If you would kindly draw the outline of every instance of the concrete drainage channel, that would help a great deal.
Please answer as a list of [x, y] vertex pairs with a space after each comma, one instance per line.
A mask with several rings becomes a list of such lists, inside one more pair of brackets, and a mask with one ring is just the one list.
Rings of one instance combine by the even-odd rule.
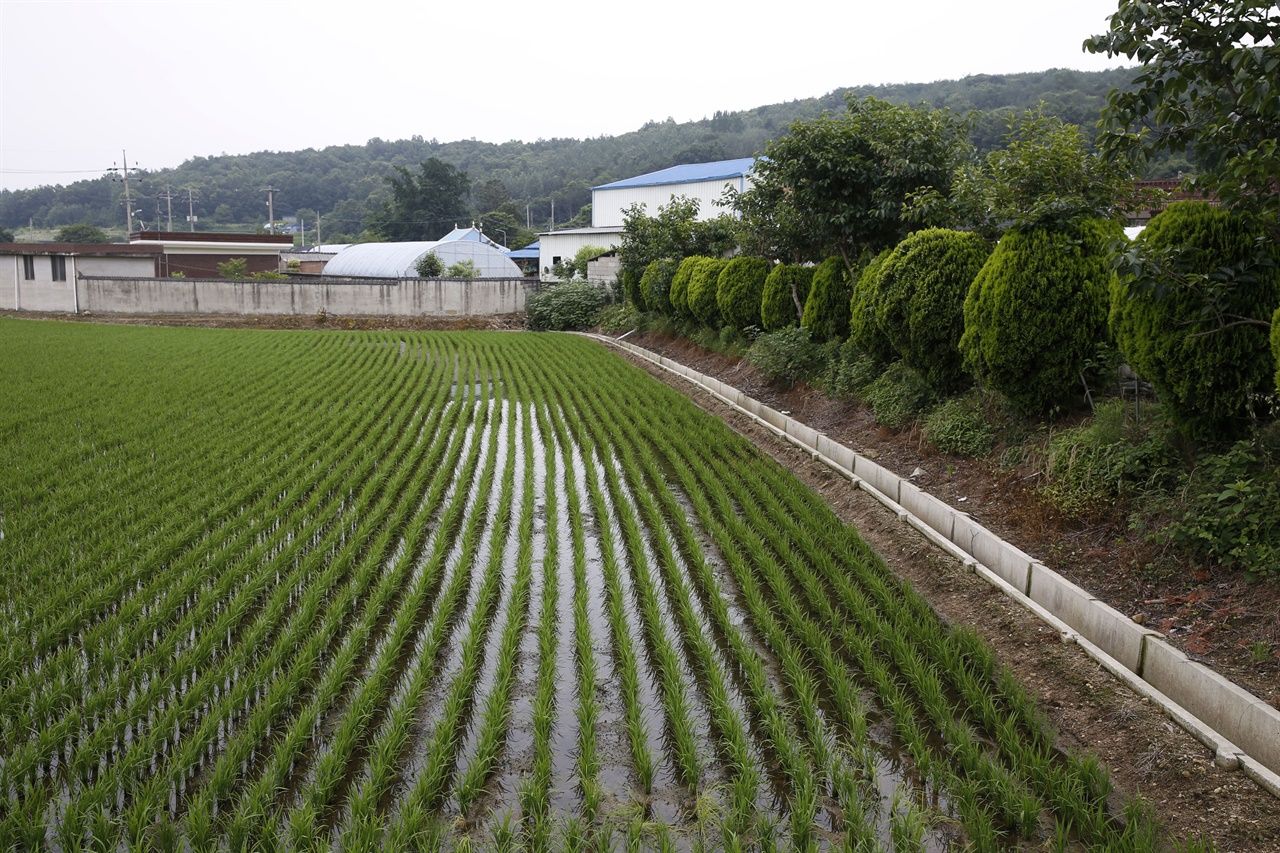
[[1280, 798], [1280, 711], [1164, 641], [1162, 634], [1139, 625], [972, 520], [969, 516], [805, 425], [715, 379], [622, 340], [592, 334], [594, 339], [627, 351], [689, 381], [809, 453], [871, 495], [932, 542], [1060, 632], [1064, 642], [1074, 642], [1137, 693], [1160, 705], [1166, 714], [1214, 752], [1216, 764], [1227, 769], [1239, 769]]

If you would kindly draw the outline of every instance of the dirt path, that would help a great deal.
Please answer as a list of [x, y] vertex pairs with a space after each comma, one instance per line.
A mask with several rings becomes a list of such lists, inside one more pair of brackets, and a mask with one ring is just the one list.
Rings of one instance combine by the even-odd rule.
[[[1075, 645], [1063, 644], [1056, 633], [904, 525], [881, 504], [797, 448], [687, 382], [638, 359], [634, 362], [695, 400], [699, 406], [716, 415], [819, 491], [843, 519], [859, 530], [897, 574], [910, 580], [946, 621], [978, 627], [1001, 658], [1036, 695], [1040, 705], [1057, 730], [1062, 748], [1093, 751], [1112, 771], [1118, 811], [1129, 794], [1140, 793], [1155, 810], [1163, 827], [1176, 840], [1198, 835], [1215, 841], [1219, 851], [1280, 851], [1280, 802], [1240, 772], [1217, 769], [1211, 753], [1149, 703], [1123, 686]], [[948, 461], [922, 452], [918, 438], [890, 436], [846, 404], [831, 403], [804, 389], [784, 394], [772, 393], [745, 363], [677, 344], [631, 337], [629, 341], [678, 359], [762, 399], [908, 476], [914, 468], [941, 469]], [[964, 496], [985, 524], [1008, 536], [1012, 526], [995, 525], [1000, 509], [993, 497], [1003, 486], [971, 461], [957, 460], [973, 470], [953, 470], [949, 477], [936, 476], [921, 484], [951, 503]]]

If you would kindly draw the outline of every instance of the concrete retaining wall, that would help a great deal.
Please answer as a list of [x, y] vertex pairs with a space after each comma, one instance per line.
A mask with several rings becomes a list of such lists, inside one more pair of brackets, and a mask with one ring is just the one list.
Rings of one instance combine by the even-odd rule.
[[596, 335], [598, 340], [623, 349], [688, 379], [807, 451], [873, 495], [928, 538], [1044, 619], [1141, 694], [1161, 704], [1168, 715], [1213, 750], [1220, 766], [1240, 768], [1280, 798], [1280, 711], [1167, 643], [1160, 633], [1144, 628], [977, 523], [972, 518], [866, 458], [714, 378], [626, 342]]
[[74, 291], [69, 285], [54, 300], [46, 299], [37, 305], [23, 302], [22, 309], [93, 313], [310, 315], [322, 312], [345, 316], [482, 316], [524, 312], [527, 282], [521, 279], [417, 279], [395, 280], [324, 279], [314, 280], [255, 280], [79, 277]]

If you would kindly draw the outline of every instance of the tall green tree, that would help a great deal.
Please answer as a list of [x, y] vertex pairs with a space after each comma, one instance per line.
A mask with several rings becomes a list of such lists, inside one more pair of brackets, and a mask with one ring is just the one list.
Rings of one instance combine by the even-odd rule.
[[1100, 157], [1078, 127], [1048, 113], [1045, 104], [1007, 119], [1004, 147], [990, 152], [983, 161], [966, 161], [955, 170], [949, 196], [933, 187], [913, 195], [907, 204], [910, 217], [919, 220], [943, 220], [974, 229], [993, 239], [1009, 229], [1060, 228], [1086, 218], [1118, 218], [1138, 195], [1133, 188], [1131, 169], [1127, 165]]
[[668, 204], [659, 206], [656, 217], [649, 215], [646, 208], [639, 204], [632, 204], [624, 213], [623, 233], [618, 247], [619, 257], [624, 270], [634, 275], [638, 281], [650, 263], [656, 260], [667, 259], [681, 260], [694, 255], [721, 256], [734, 246], [734, 227], [728, 216], [723, 215], [707, 220], [698, 219], [700, 205], [699, 200], [681, 196], [672, 198]]
[[1217, 195], [1228, 206], [1265, 218], [1275, 231], [1280, 220], [1280, 196], [1276, 192], [1280, 161], [1280, 7], [1270, 0], [1121, 0], [1107, 31], [1084, 42], [1087, 51], [1136, 59], [1142, 64], [1130, 87], [1110, 91], [1098, 143], [1108, 155], [1144, 163], [1161, 154], [1192, 154], [1201, 172], [1187, 179], [1188, 186]]
[[740, 241], [747, 253], [788, 262], [806, 262], [838, 255], [851, 271], [859, 260], [898, 243], [910, 229], [902, 214], [905, 199], [930, 187], [946, 197], [957, 167], [969, 154], [964, 124], [949, 111], [903, 106], [872, 98], [847, 98], [845, 113], [792, 123], [789, 133], [769, 143], [754, 168], [754, 185], [742, 193], [729, 191], [730, 201], [741, 217]]
[[419, 164], [416, 174], [404, 166], [394, 166], [395, 173], [384, 178], [391, 189], [391, 198], [380, 206], [368, 219], [368, 228], [385, 241], [414, 241], [439, 239], [456, 225], [470, 221], [467, 200], [471, 185], [467, 173], [433, 156]]

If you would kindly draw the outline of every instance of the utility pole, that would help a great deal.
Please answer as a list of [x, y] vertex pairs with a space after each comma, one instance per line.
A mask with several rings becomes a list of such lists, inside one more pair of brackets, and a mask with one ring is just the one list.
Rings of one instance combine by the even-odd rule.
[[[164, 194], [157, 194], [157, 202], [162, 198], [166, 201], [167, 213], [167, 231], [172, 232], [172, 199], [173, 197], [169, 185], [166, 183]], [[159, 219], [159, 213], [157, 204], [157, 222]]]
[[188, 208], [189, 210], [187, 220], [189, 223], [189, 231], [194, 232], [197, 219], [193, 212], [193, 196], [191, 187], [186, 187], [188, 199]]
[[[112, 179], [123, 182], [125, 198], [126, 214], [126, 234], [133, 233], [133, 211], [129, 185], [129, 167], [127, 163], [127, 152], [122, 148], [122, 167], [118, 168], [114, 166], [106, 171], [112, 173]], [[133, 171], [137, 171], [136, 162]]]
[[269, 231], [271, 234], [275, 234], [274, 225], [274, 209], [273, 204], [274, 194], [277, 190], [273, 186], [269, 186], [264, 190], [268, 195], [269, 221]]
[[321, 246], [321, 214], [319, 210], [317, 210], [317, 215], [315, 229], [315, 238], [317, 247]]
[[549, 231], [554, 231], [554, 225], [555, 221], [554, 217], [555, 209], [555, 204], [553, 199], [551, 202], [551, 218]]

